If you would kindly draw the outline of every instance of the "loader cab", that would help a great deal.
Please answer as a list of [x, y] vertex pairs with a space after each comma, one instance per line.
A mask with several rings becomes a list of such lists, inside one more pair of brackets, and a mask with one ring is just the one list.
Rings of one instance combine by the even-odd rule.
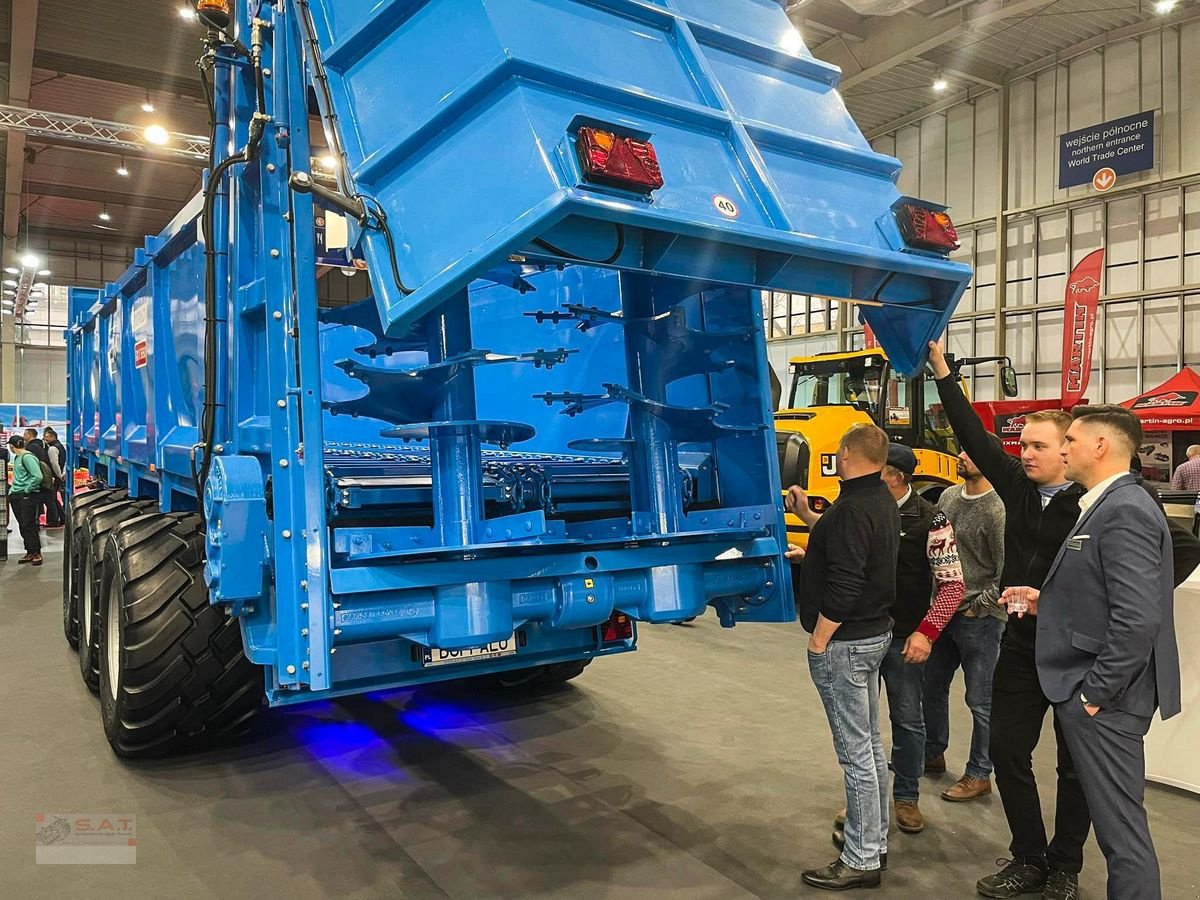
[[837, 408], [858, 412], [861, 416], [851, 416], [847, 426], [857, 421], [870, 421], [886, 431], [892, 440], [917, 449], [923, 448], [954, 454], [958, 452], [937, 398], [936, 389], [930, 388], [931, 394], [927, 399], [924, 375], [909, 379], [894, 371], [882, 350], [871, 349], [846, 353], [832, 353], [792, 360], [789, 411], [830, 411]]

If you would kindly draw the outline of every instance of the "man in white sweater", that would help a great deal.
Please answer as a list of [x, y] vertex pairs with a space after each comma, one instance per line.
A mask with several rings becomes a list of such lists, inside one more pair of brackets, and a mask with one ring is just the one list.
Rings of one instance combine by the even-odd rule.
[[989, 728], [993, 671], [996, 665], [1007, 613], [999, 604], [999, 582], [1003, 567], [1004, 505], [993, 488], [965, 452], [959, 455], [959, 473], [966, 482], [946, 489], [937, 505], [950, 521], [956, 534], [966, 592], [957, 612], [943, 630], [925, 666], [923, 704], [926, 729], [925, 770], [928, 775], [946, 771], [945, 752], [949, 743], [949, 689], [959, 666], [964, 672], [967, 704], [974, 718], [968, 763], [960, 780], [941, 794], [944, 801], [963, 802], [991, 794], [992, 765], [989, 755]]

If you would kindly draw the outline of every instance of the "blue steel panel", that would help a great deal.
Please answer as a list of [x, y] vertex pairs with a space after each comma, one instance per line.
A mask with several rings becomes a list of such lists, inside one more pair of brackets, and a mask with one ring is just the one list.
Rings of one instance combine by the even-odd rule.
[[[898, 369], [912, 375], [923, 363], [925, 342], [941, 332], [970, 275], [961, 265], [907, 251], [896, 240], [890, 218], [899, 163], [871, 151], [836, 94], [837, 69], [811, 58], [778, 4], [765, 0], [601, 0], [438, 0], [378, 3], [319, 0], [298, 5], [301, 15], [310, 10], [330, 103], [345, 154], [344, 190], [370, 196], [389, 217], [401, 283], [390, 277], [392, 252], [376, 221], [363, 232], [382, 322], [395, 335], [515, 250], [540, 258], [557, 255], [530, 241], [545, 237], [579, 257], [605, 259], [614, 248], [614, 224], [626, 228], [618, 267], [748, 286], [882, 302], [863, 311]], [[581, 122], [604, 123], [654, 142], [666, 184], [649, 198], [582, 183], [574, 157], [573, 133]], [[715, 208], [718, 195], [736, 203], [737, 217], [728, 219]]]

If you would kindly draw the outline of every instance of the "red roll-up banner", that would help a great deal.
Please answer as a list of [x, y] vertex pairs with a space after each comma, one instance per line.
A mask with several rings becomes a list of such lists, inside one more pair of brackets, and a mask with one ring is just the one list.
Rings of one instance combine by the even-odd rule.
[[1070, 408], [1078, 403], [1086, 391], [1090, 377], [1095, 332], [1103, 266], [1104, 250], [1100, 249], [1087, 255], [1075, 267], [1069, 276], [1065, 292], [1064, 332], [1063, 337], [1061, 394], [1064, 408]]

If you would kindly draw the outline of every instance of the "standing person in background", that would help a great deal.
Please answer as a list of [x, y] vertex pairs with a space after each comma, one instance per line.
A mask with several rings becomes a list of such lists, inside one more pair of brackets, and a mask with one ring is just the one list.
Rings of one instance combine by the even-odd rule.
[[1171, 479], [1171, 489], [1177, 491], [1200, 491], [1200, 444], [1193, 444], [1186, 449], [1186, 460], [1176, 468]]
[[[1051, 703], [1040, 686], [1035, 660], [1036, 618], [1009, 615], [993, 680], [989, 751], [1012, 839], [1010, 845], [1012, 856], [999, 871], [981, 878], [975, 887], [982, 896], [1001, 900], [1041, 891], [1043, 900], [1076, 900], [1085, 842], [1091, 825], [1086, 802], [1057, 713], [1054, 718], [1058, 763], [1054, 838], [1048, 842], [1032, 760]], [[1068, 481], [1062, 451], [1070, 414], [1058, 409], [1030, 413], [1021, 434], [1021, 459], [1009, 455], [988, 434], [952, 374], [940, 343], [931, 342], [929, 359], [945, 414], [963, 450], [995, 489], [1005, 507], [1004, 558], [1000, 586], [1040, 585], [1079, 515], [1079, 500], [1086, 490]]]
[[[41, 464], [45, 464], [48, 470], [50, 468], [48, 451], [43, 441], [39, 439], [38, 433], [35, 428], [26, 428], [23, 433], [27, 452]], [[52, 489], [42, 488], [38, 491], [37, 500], [37, 514], [34, 521], [41, 520], [45, 514], [47, 526], [51, 520], [50, 510]]]
[[1142, 441], [1142, 429], [1135, 415], [1122, 407], [1110, 405], [1076, 406], [1064, 448], [1068, 477], [1088, 490], [1079, 502], [1081, 514], [1038, 591], [1036, 587], [1008, 587], [1003, 598], [1007, 601], [1020, 593], [1037, 625], [1037, 672], [1046, 695], [1053, 703], [1072, 752], [1095, 824], [1096, 836], [1108, 864], [1108, 895], [1111, 900], [1160, 900], [1160, 872], [1144, 808], [1145, 775], [1144, 738], [1157, 707], [1165, 720], [1180, 712], [1180, 672], [1173, 620], [1172, 540], [1163, 513], [1129, 473], [1129, 457]]
[[939, 498], [938, 506], [954, 524], [966, 591], [962, 604], [943, 632], [925, 666], [923, 705], [926, 729], [925, 772], [937, 775], [947, 770], [944, 755], [949, 743], [949, 690], [958, 667], [963, 669], [967, 704], [973, 719], [969, 756], [963, 775], [956, 784], [940, 794], [945, 801], [961, 802], [992, 794], [989, 743], [993, 674], [999, 654], [1007, 613], [999, 603], [999, 584], [1004, 562], [1003, 540], [1005, 517], [1003, 501], [966, 452], [959, 453], [959, 472], [965, 483], [947, 488]]
[[47, 452], [49, 465], [54, 477], [54, 483], [47, 502], [47, 515], [46, 524], [48, 528], [59, 528], [64, 526], [64, 507], [60, 497], [65, 489], [66, 449], [59, 441], [54, 428], [46, 427], [43, 432], [43, 439]]
[[[823, 868], [804, 871], [801, 878], [811, 886], [828, 890], [879, 887], [887, 845], [889, 805], [888, 774], [879, 725], [879, 668], [891, 642], [891, 609], [896, 597], [896, 567], [900, 512], [880, 477], [889, 445], [887, 434], [874, 425], [855, 425], [842, 437], [835, 460], [841, 481], [840, 496], [827, 512], [812, 522], [809, 544], [798, 577], [798, 605], [802, 625], [810, 635], [807, 654], [810, 673], [828, 717], [835, 751], [843, 771], [848, 814], [845, 826], [845, 844], [838, 859]], [[801, 490], [789, 491], [788, 509], [804, 518], [812, 515]]]
[[23, 437], [13, 434], [8, 441], [12, 456], [13, 479], [10, 491], [10, 503], [19, 526], [26, 552], [19, 560], [20, 564], [42, 565], [40, 537], [37, 520], [42, 477], [42, 473], [36, 457], [28, 451]]

